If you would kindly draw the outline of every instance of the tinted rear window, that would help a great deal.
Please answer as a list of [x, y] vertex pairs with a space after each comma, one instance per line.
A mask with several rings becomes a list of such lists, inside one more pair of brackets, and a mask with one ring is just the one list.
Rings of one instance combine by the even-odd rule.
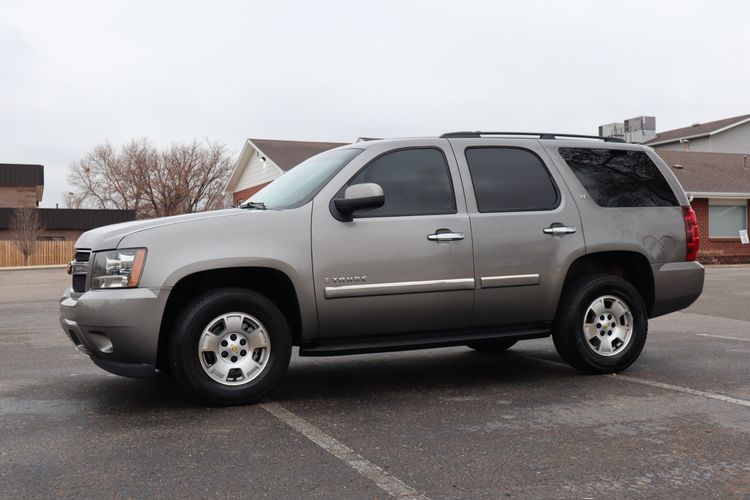
[[559, 148], [559, 152], [593, 200], [599, 205], [605, 207], [644, 207], [677, 206], [678, 202], [671, 188], [653, 161], [642, 151], [582, 148]]
[[539, 157], [530, 151], [525, 149], [501, 147], [468, 148], [465, 153], [478, 206], [479, 212], [537, 211], [554, 209], [558, 203], [558, 193], [546, 168]]

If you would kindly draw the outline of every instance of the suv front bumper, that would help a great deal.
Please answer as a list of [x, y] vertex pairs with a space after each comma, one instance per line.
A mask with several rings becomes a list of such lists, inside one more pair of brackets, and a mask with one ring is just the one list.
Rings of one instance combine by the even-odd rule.
[[67, 335], [79, 350], [89, 355], [96, 364], [106, 370], [119, 375], [141, 377], [155, 374], [160, 327], [170, 288], [133, 288], [123, 289], [93, 290], [80, 294], [74, 293], [71, 288], [65, 291], [60, 301], [60, 324]]

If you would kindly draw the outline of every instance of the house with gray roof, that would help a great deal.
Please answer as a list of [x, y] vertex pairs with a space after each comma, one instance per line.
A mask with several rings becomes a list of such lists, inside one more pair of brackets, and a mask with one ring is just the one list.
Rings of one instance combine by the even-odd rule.
[[233, 206], [249, 198], [258, 191], [277, 178], [303, 161], [317, 154], [346, 144], [347, 143], [299, 141], [259, 139], [249, 138], [245, 143], [232, 172], [225, 188], [225, 194], [231, 195]]
[[750, 153], [750, 113], [738, 116], [702, 123], [695, 123], [689, 126], [657, 133], [655, 137], [644, 143], [659, 151], [664, 150], [727, 153]]

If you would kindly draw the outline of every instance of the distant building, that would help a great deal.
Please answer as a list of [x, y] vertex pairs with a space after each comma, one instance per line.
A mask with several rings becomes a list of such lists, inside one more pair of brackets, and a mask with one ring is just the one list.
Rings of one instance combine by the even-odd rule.
[[620, 137], [629, 142], [641, 142], [653, 148], [669, 165], [691, 199], [691, 205], [696, 213], [701, 234], [701, 247], [699, 258], [702, 262], [750, 263], [750, 245], [740, 243], [739, 230], [748, 230], [748, 215], [750, 211], [750, 113], [704, 123], [695, 123], [691, 126], [655, 133], [655, 119], [651, 117], [640, 117], [599, 127], [599, 135], [607, 137]]
[[12, 164], [0, 163], [0, 207], [38, 207], [43, 195], [44, 185], [44, 168], [42, 165], [20, 164]]
[[297, 141], [258, 139], [247, 139], [225, 188], [225, 193], [232, 196], [232, 205], [236, 206], [239, 202], [246, 200], [269, 183], [277, 178], [303, 161], [319, 153], [344, 145], [345, 143]]
[[741, 154], [750, 153], [750, 114], [703, 123], [695, 123], [690, 126], [657, 133], [654, 138], [645, 143], [658, 151], [665, 150], [727, 153], [737, 153]]
[[656, 151], [670, 167], [691, 200], [691, 205], [696, 213], [701, 239], [698, 260], [705, 263], [750, 263], [750, 245], [740, 243], [739, 230], [748, 230], [748, 214], [750, 210], [750, 161], [747, 154], [739, 154], [681, 151], [660, 149]]
[[40, 237], [41, 240], [75, 240], [85, 231], [101, 226], [135, 220], [135, 210], [75, 209], [37, 208], [42, 198], [44, 187], [44, 167], [40, 165], [18, 164], [4, 164], [0, 165], [0, 241], [14, 238], [10, 229], [13, 211], [18, 208], [31, 208], [36, 209], [41, 223], [46, 228]]

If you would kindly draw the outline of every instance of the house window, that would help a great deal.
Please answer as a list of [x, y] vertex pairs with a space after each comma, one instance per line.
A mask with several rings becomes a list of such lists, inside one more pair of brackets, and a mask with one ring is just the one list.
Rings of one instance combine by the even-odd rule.
[[709, 238], [739, 238], [739, 230], [747, 229], [747, 200], [729, 200], [711, 199], [709, 202]]

